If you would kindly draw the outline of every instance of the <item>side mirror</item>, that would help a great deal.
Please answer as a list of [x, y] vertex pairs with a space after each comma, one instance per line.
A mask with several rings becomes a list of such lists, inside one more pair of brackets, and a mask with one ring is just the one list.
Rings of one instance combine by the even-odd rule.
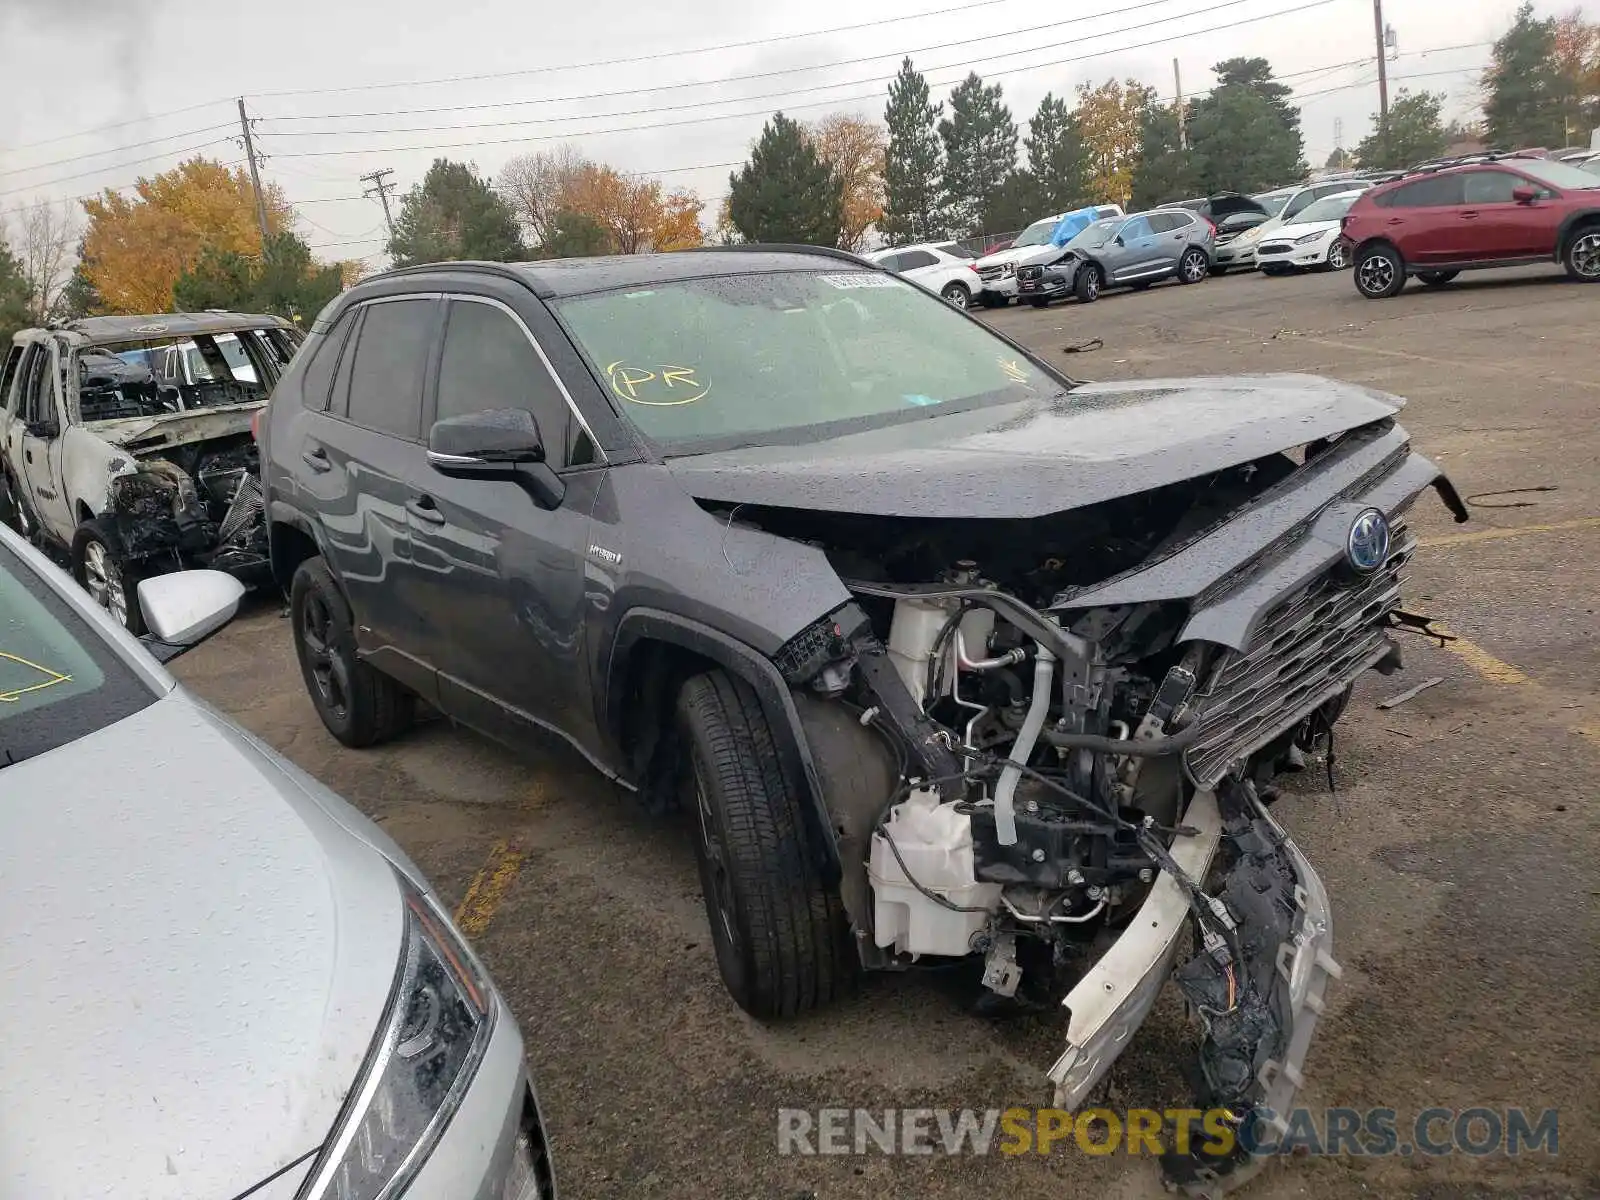
[[1534, 203], [1538, 198], [1538, 190], [1532, 186], [1521, 185], [1514, 188], [1512, 194], [1514, 202], [1525, 205]]
[[428, 461], [435, 471], [453, 478], [508, 481], [521, 485], [542, 508], [555, 509], [564, 497], [564, 483], [548, 465], [537, 421], [526, 409], [501, 409], [472, 413], [435, 422], [429, 434]]
[[227, 573], [211, 570], [185, 570], [145, 579], [138, 584], [138, 602], [150, 633], [143, 639], [158, 660], [166, 662], [203, 641], [225, 625], [234, 617], [246, 589], [240, 581]]

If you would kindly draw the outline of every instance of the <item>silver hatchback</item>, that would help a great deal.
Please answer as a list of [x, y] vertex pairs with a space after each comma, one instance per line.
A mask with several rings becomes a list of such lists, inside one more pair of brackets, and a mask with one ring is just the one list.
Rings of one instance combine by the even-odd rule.
[[[46, 1200], [112, 1195], [168, 1200], [241, 1196], [270, 1200], [548, 1200], [555, 1192], [517, 1024], [422, 875], [386, 835], [334, 794], [191, 695], [65, 575], [10, 531], [0, 527], [0, 909], [7, 917], [0, 949], [0, 1113], [0, 1196]], [[138, 594], [163, 661], [227, 622], [244, 589], [223, 573], [195, 570], [144, 580]]]
[[1129, 287], [1139, 290], [1171, 277], [1185, 284], [1198, 283], [1207, 277], [1214, 255], [1215, 228], [1208, 221], [1187, 209], [1165, 209], [1096, 221], [1067, 243], [1056, 263], [1021, 268], [1018, 273], [1019, 298], [1041, 307], [1070, 294], [1083, 302], [1094, 302], [1106, 288]]

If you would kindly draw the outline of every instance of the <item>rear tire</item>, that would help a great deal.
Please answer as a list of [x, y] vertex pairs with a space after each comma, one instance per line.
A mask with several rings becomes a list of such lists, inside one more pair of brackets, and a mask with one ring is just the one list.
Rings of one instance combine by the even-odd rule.
[[946, 285], [942, 290], [940, 294], [945, 301], [960, 309], [965, 310], [969, 308], [971, 303], [971, 294], [969, 288], [958, 282], [953, 282]]
[[408, 729], [414, 720], [415, 697], [400, 684], [358, 658], [351, 614], [323, 558], [315, 557], [303, 561], [295, 572], [290, 589], [290, 611], [295, 648], [307, 690], [324, 725], [337, 740], [351, 748], [365, 748], [391, 739]]
[[147, 630], [136, 592], [141, 573], [126, 560], [121, 539], [113, 520], [97, 517], [80, 525], [73, 538], [70, 561], [74, 578], [93, 600], [134, 636], [142, 636]]
[[718, 968], [728, 992], [742, 1009], [756, 1017], [789, 1017], [830, 1002], [847, 990], [854, 978], [857, 959], [839, 896], [824, 886], [811, 859], [801, 798], [787, 784], [761, 703], [749, 685], [720, 669], [688, 679], [678, 695], [676, 718], [684, 753], [684, 806], [696, 815], [696, 852]]
[[1384, 244], [1362, 248], [1355, 257], [1354, 282], [1359, 293], [1369, 299], [1385, 299], [1396, 295], [1405, 287], [1406, 275], [1403, 261], [1394, 247]]
[[1600, 282], [1600, 224], [1591, 223], [1576, 230], [1572, 236], [1563, 255], [1563, 262], [1569, 277], [1582, 282]]
[[1074, 294], [1080, 303], [1092, 303], [1098, 299], [1104, 282], [1100, 266], [1089, 262], [1079, 269], [1074, 280]]
[[1453, 270], [1446, 271], [1420, 272], [1417, 277], [1424, 285], [1432, 287], [1439, 287], [1447, 284], [1456, 278], [1460, 272]]
[[1182, 284], [1194, 284], [1203, 281], [1208, 273], [1209, 261], [1205, 252], [1199, 249], [1192, 248], [1183, 254], [1178, 265], [1177, 278]]

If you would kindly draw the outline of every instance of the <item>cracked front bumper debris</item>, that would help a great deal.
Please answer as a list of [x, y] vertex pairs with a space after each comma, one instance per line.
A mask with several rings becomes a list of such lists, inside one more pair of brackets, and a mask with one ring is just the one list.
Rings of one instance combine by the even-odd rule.
[[[1153, 1006], [1170, 973], [1191, 910], [1184, 889], [1170, 873], [1163, 871], [1128, 928], [1062, 1001], [1070, 1014], [1066, 1049], [1048, 1072], [1055, 1085], [1055, 1107], [1076, 1110], [1131, 1040]], [[1182, 822], [1198, 831], [1196, 836], [1176, 839], [1170, 850], [1173, 858], [1191, 880], [1205, 878], [1222, 836], [1222, 821], [1214, 793], [1198, 792], [1191, 801]]]

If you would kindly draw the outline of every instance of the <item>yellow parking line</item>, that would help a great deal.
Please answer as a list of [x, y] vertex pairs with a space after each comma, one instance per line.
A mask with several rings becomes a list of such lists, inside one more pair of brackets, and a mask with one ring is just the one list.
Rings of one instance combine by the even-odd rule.
[[499, 905], [517, 877], [525, 853], [513, 842], [499, 840], [492, 846], [487, 860], [474, 877], [455, 915], [455, 920], [461, 931], [470, 937], [479, 936], [487, 928]]
[[1516, 667], [1497, 658], [1472, 641], [1459, 635], [1452, 634], [1452, 639], [1444, 642], [1445, 648], [1458, 656], [1480, 676], [1491, 682], [1514, 686], [1527, 685], [1533, 682], [1529, 676]]
[[1546, 533], [1600, 527], [1600, 516], [1546, 524], [1482, 530], [1462, 533], [1418, 538], [1417, 543], [1419, 547], [1441, 547], [1518, 537], [1531, 534]]

